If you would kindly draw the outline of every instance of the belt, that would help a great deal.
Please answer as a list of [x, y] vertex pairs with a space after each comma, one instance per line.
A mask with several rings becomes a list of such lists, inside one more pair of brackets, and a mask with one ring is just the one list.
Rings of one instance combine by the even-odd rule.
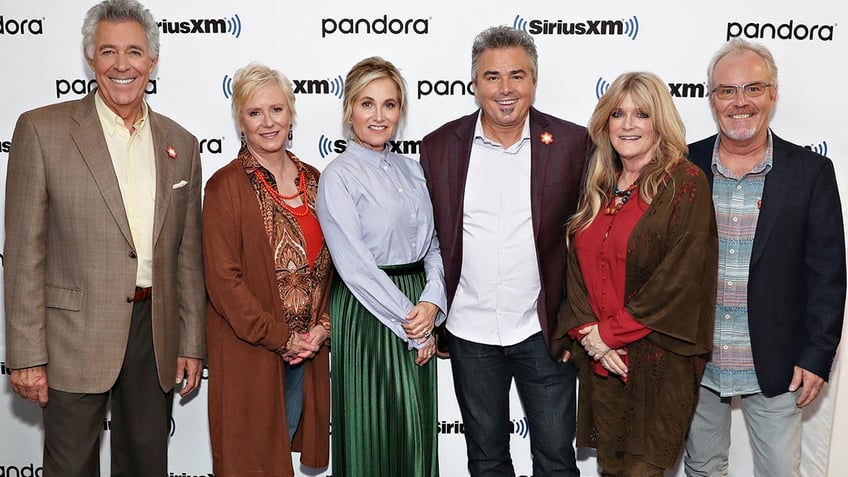
[[150, 298], [152, 291], [152, 287], [147, 287], [143, 288], [139, 287], [136, 287], [135, 292], [133, 296], [127, 298], [127, 302], [133, 303], [134, 302], [141, 302], [146, 300]]
[[383, 271], [389, 276], [397, 276], [421, 273], [425, 271], [423, 260], [416, 262], [407, 264], [389, 265], [378, 266], [379, 269]]

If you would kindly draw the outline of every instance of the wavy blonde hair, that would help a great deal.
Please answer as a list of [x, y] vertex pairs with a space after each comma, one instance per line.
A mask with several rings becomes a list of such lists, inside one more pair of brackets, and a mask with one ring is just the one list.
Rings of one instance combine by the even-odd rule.
[[667, 85], [655, 74], [648, 72], [631, 72], [619, 75], [597, 104], [589, 122], [588, 129], [596, 148], [589, 163], [584, 193], [580, 200], [577, 212], [568, 221], [567, 236], [587, 228], [598, 214], [603, 204], [609, 201], [618, 177], [622, 170], [622, 162], [611, 143], [608, 124], [611, 114], [619, 108], [628, 94], [638, 110], [648, 115], [652, 122], [655, 135], [655, 141], [651, 151], [652, 159], [641, 171], [639, 177], [639, 195], [645, 202], [650, 203], [680, 158], [688, 156], [684, 125], [675, 107]]

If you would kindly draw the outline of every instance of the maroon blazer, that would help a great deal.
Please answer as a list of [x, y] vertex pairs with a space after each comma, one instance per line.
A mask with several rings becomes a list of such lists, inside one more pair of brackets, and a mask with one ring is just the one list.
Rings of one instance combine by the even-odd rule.
[[[530, 114], [531, 157], [531, 202], [533, 227], [541, 285], [538, 301], [538, 315], [548, 351], [553, 358], [558, 359], [566, 347], [553, 336], [564, 291], [564, 275], [566, 263], [565, 226], [569, 217], [575, 212], [592, 143], [585, 128], [540, 112], [531, 107]], [[433, 205], [435, 225], [440, 244], [444, 267], [448, 304], [450, 309], [457, 288], [461, 272], [462, 252], [463, 207], [466, 181], [476, 122], [480, 113], [476, 112], [445, 124], [424, 138], [421, 147], [420, 161], [423, 167]], [[550, 134], [552, 141], [547, 144], [541, 141], [543, 134]]]

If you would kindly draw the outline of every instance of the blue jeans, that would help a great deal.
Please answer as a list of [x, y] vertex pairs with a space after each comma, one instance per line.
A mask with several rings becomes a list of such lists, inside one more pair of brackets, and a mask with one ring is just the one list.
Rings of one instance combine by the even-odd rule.
[[509, 392], [513, 379], [527, 419], [529, 429], [534, 477], [579, 476], [573, 444], [576, 430], [576, 406], [575, 402], [576, 370], [573, 364], [554, 361], [548, 354], [540, 332], [517, 344], [509, 346], [484, 345], [464, 340], [447, 333], [455, 391], [464, 423], [468, 460], [468, 468], [472, 477], [506, 476], [513, 477], [515, 473], [509, 451], [510, 435], [513, 431], [509, 413]]
[[303, 395], [304, 363], [299, 363], [298, 365], [292, 366], [284, 363], [285, 383], [285, 393], [286, 397], [285, 401], [287, 422], [289, 439], [291, 441], [298, 427], [303, 409]]

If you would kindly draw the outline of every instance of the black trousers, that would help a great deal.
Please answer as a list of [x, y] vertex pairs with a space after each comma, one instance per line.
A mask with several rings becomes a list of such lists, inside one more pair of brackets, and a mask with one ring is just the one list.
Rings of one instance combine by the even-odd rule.
[[[134, 303], [130, 331], [124, 360], [118, 379], [110, 391], [99, 394], [68, 393], [50, 388], [48, 394], [48, 404], [43, 410], [45, 437], [42, 477], [100, 477], [99, 455], [101, 438], [105, 426], [110, 436], [111, 450], [111, 473], [113, 477], [167, 476], [167, 451], [171, 422], [173, 391], [163, 392], [159, 384], [153, 348], [151, 314], [151, 299]], [[105, 420], [111, 404], [111, 422], [107, 424]]]

